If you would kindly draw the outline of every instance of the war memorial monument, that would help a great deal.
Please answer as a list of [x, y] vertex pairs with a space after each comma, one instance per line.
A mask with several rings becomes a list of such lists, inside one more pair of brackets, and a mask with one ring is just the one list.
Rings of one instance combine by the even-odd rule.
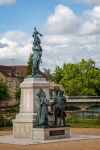
[[[40, 67], [42, 55], [42, 50], [40, 36], [42, 36], [35, 28], [33, 34], [33, 38], [34, 38], [32, 50], [33, 50], [32, 61], [33, 61], [32, 70], [32, 74], [25, 78], [23, 82], [22, 82], [20, 86], [21, 88], [21, 93], [20, 110], [19, 114], [17, 114], [15, 119], [13, 121], [13, 135], [10, 135], [0, 136], [0, 143], [12, 144], [25, 145], [35, 144], [52, 143], [63, 141], [74, 141], [79, 140], [96, 139], [100, 139], [100, 136], [86, 135], [78, 134], [74, 134], [70, 133], [70, 128], [66, 123], [66, 119], [65, 121], [66, 116], [65, 109], [66, 102], [66, 98], [64, 95], [64, 91], [60, 89], [61, 90], [57, 91], [57, 95], [54, 97], [52, 101], [51, 102], [50, 95], [50, 82], [46, 80], [44, 74], [40, 71]], [[50, 108], [54, 107], [53, 112]]]
[[[50, 97], [49, 92], [50, 82], [46, 80], [43, 73], [40, 70], [40, 65], [42, 61], [42, 52], [43, 50], [41, 46], [41, 42], [40, 38], [42, 35], [34, 27], [33, 38], [34, 38], [32, 50], [33, 51], [32, 56], [32, 62], [33, 60], [32, 69], [32, 74], [30, 75], [26, 78], [24, 80], [20, 85], [21, 89], [21, 93], [20, 110], [19, 114], [16, 115], [16, 119], [14, 120], [13, 121], [13, 136], [16, 138], [23, 138], [37, 140], [41, 140], [60, 139], [70, 137], [70, 128], [66, 125], [65, 118], [66, 114], [64, 109], [66, 102], [66, 98], [64, 97], [64, 93], [61, 89], [58, 94], [54, 99], [52, 103], [50, 101]], [[48, 111], [48, 107], [50, 108], [51, 104], [55, 108], [53, 114], [49, 115]]]

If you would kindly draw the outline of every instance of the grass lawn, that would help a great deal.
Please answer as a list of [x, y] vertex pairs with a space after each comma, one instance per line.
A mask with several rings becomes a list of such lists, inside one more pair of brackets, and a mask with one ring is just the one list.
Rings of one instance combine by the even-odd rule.
[[96, 119], [97, 120], [93, 119], [95, 120], [91, 119], [78, 119], [77, 122], [75, 122], [69, 123], [71, 127], [79, 127], [92, 128], [90, 127], [100, 128], [100, 121]]
[[11, 127], [0, 127], [0, 131], [12, 131], [14, 129]]
[[[100, 128], [100, 121], [96, 119], [92, 120], [94, 119], [78, 119], [77, 122], [74, 122], [66, 123], [70, 125], [70, 127], [75, 128]], [[14, 127], [0, 127], [0, 131], [9, 131], [14, 130], [12, 128]]]

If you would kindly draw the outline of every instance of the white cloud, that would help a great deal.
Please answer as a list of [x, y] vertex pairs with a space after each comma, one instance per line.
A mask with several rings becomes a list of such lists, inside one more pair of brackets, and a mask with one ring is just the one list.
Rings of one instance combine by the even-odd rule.
[[91, 10], [85, 12], [84, 15], [86, 19], [82, 25], [81, 30], [82, 33], [85, 34], [100, 34], [100, 5], [98, 6], [96, 6]]
[[8, 47], [8, 45], [4, 43], [0, 43], [0, 48]]
[[16, 0], [0, 0], [0, 5], [7, 4], [11, 4], [16, 2]]
[[95, 4], [100, 4], [100, 0], [82, 0], [86, 3]]
[[96, 5], [100, 4], [100, 0], [71, 0], [72, 2], [76, 2], [87, 3], [91, 4]]
[[[54, 12], [51, 16], [49, 16], [45, 25], [45, 31], [51, 33], [58, 33], [56, 34], [61, 33], [66, 33], [64, 32], [72, 33], [77, 31], [80, 24], [80, 19], [78, 18], [77, 17], [74, 13], [70, 8], [66, 6], [61, 4], [61, 5], [56, 6]], [[74, 25], [74, 29], [73, 27]]]
[[97, 18], [95, 19], [100, 19], [100, 5], [96, 6], [92, 8], [94, 9], [86, 11], [84, 14], [94, 19]]
[[100, 6], [96, 6], [91, 10], [85, 11], [81, 17], [75, 15], [75, 13], [68, 7], [64, 5], [59, 5], [55, 7], [55, 10], [53, 14], [49, 16], [46, 23], [44, 27], [45, 28], [45, 32], [46, 32], [50, 34], [78, 34], [76, 33], [81, 34], [93, 34], [97, 33], [97, 35], [100, 31]]
[[100, 56], [100, 10], [100, 6], [96, 6], [91, 10], [89, 10], [83, 13], [83, 17], [82, 15], [81, 18], [74, 13], [71, 9], [66, 6], [62, 5], [57, 5], [54, 12], [51, 16], [48, 17], [45, 27], [47, 34], [43, 39], [44, 51], [44, 58], [45, 56], [46, 60], [47, 63], [49, 59], [49, 66], [53, 66], [50, 68], [54, 68], [55, 65], [61, 65], [64, 63], [76, 62], [81, 61], [79, 60], [83, 58], [85, 59], [89, 59], [91, 58], [96, 61], [98, 66], [100, 66], [100, 60], [99, 62]]
[[100, 5], [100, 0], [82, 0], [87, 3], [91, 3], [98, 4], [99, 3]]
[[[25, 32], [17, 31], [9, 31], [1, 35], [0, 36], [0, 43], [2, 43], [2, 46], [0, 48], [0, 64], [4, 64], [8, 65], [7, 64], [12, 62], [9, 60], [15, 59], [15, 63], [18, 64], [26, 64], [27, 61], [32, 48], [32, 41], [31, 37], [24, 33]], [[4, 61], [5, 60], [7, 61]]]
[[[44, 42], [43, 44], [44, 52], [43, 56], [44, 60], [45, 60], [43, 65], [47, 67], [48, 66], [53, 69], [56, 67], [54, 66], [60, 65], [60, 66], [64, 64], [65, 63], [75, 63], [79, 61], [83, 58], [85, 59], [89, 59], [91, 58], [97, 62], [98, 64], [96, 65], [100, 66], [100, 60], [99, 62], [100, 54], [100, 45], [99, 38], [100, 40], [100, 35], [96, 36], [95, 35], [89, 36], [91, 35], [85, 36], [67, 35], [62, 37], [62, 34], [60, 38], [60, 36], [51, 35], [45, 38], [44, 36]], [[61, 38], [62, 40], [59, 39]]]
[[[98, 67], [99, 66], [100, 68], [100, 21], [99, 6], [96, 6], [92, 9], [85, 12], [81, 18], [78, 17], [71, 9], [64, 5], [60, 5], [56, 6], [55, 10], [47, 19], [47, 21], [44, 26], [44, 35], [42, 38], [43, 54], [42, 58], [42, 62], [43, 62], [41, 66], [44, 67], [49, 68], [53, 70], [54, 69], [56, 65], [62, 65], [65, 63], [75, 63], [79, 61], [83, 58], [85, 59], [89, 59], [91, 58], [96, 61]], [[1, 64], [3, 60], [3, 64], [5, 63], [7, 64], [12, 61], [7, 61], [15, 58], [16, 60], [16, 64], [24, 64], [27, 62], [29, 55], [32, 50], [32, 37], [20, 31], [9, 31], [0, 36], [0, 41], [1, 45], [0, 52], [0, 64]]]

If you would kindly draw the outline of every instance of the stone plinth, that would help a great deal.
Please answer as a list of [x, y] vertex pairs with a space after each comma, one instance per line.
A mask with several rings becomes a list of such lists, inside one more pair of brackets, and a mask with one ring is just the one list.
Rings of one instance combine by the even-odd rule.
[[48, 99], [50, 99], [49, 96], [49, 89], [50, 83], [44, 78], [27, 78], [21, 83], [20, 88], [21, 86], [21, 96], [20, 109], [20, 113], [16, 115], [16, 119], [14, 120], [13, 121], [13, 134], [15, 137], [28, 138], [32, 139], [32, 134], [33, 124], [35, 124], [36, 117], [38, 108], [37, 98], [37, 94], [40, 88], [42, 88], [45, 92], [47, 96]]
[[49, 140], [56, 139], [69, 138], [70, 136], [70, 128], [68, 127], [57, 127], [55, 128], [33, 128], [33, 140]]

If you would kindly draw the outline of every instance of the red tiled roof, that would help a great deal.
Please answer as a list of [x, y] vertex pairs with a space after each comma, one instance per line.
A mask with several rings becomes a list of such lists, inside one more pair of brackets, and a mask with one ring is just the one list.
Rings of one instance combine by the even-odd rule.
[[7, 77], [12, 77], [10, 76], [15, 77], [17, 76], [15, 74], [11, 67], [0, 65], [0, 71], [3, 75]]
[[12, 77], [10, 76], [14, 77], [18, 77], [18, 76], [22, 78], [25, 78], [27, 73], [27, 66], [6, 66], [0, 65], [0, 72], [2, 72], [2, 74], [6, 75], [4, 76]]
[[25, 78], [27, 74], [27, 66], [12, 66], [12, 67], [15, 71], [15, 72], [20, 74], [21, 76]]

